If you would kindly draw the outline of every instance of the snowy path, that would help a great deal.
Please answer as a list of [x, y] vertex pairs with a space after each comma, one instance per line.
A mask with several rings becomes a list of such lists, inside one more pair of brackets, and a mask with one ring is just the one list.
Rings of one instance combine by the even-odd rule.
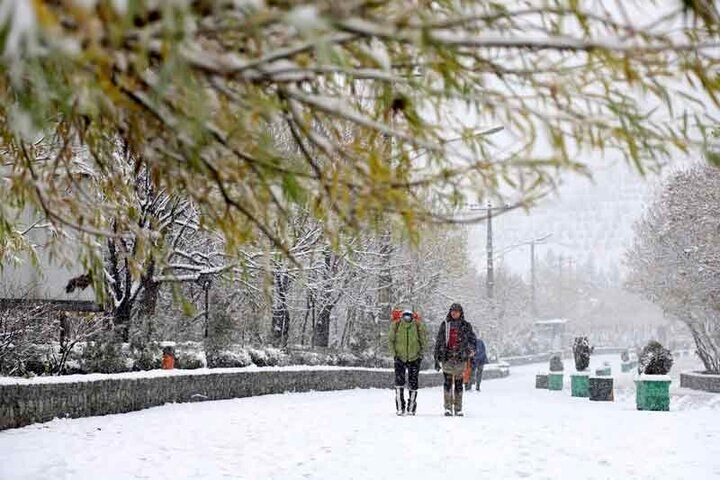
[[[364, 390], [276, 395], [224, 401], [164, 406], [122, 415], [56, 421], [0, 433], [0, 479], [220, 478], [265, 479], [342, 479], [527, 478], [625, 478], [706, 479], [720, 476], [720, 396], [678, 391], [671, 412], [636, 412], [630, 392], [619, 392], [615, 403], [596, 403], [570, 397], [568, 390], [559, 393], [533, 389], [537, 365], [512, 368], [510, 378], [484, 382], [483, 391], [466, 393], [466, 418], [441, 417], [441, 388], [421, 390], [417, 417], [395, 417], [391, 390]], [[631, 375], [622, 373], [619, 383], [627, 383]], [[592, 367], [598, 365], [602, 359], [593, 359]]]

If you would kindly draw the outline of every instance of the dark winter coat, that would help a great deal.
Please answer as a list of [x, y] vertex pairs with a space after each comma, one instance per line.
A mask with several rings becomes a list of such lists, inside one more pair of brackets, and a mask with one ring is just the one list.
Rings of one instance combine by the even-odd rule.
[[476, 340], [475, 356], [473, 358], [473, 367], [476, 368], [480, 365], [488, 364], [488, 360], [486, 352], [486, 348], [484, 343], [482, 339], [478, 338]]
[[[464, 318], [464, 311], [458, 320], [453, 320], [449, 312], [445, 321], [441, 324], [436, 338], [434, 356], [436, 362], [445, 362], [449, 360], [466, 361], [470, 358], [471, 352], [474, 350], [476, 338], [471, 325]], [[458, 326], [458, 339], [459, 345], [458, 356], [454, 358], [450, 358], [450, 353], [448, 349], [448, 340], [449, 334], [448, 325], [452, 322], [457, 322]]]

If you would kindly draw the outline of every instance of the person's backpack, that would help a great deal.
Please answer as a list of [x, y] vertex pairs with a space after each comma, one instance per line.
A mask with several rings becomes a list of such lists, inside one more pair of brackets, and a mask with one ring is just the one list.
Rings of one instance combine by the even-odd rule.
[[[391, 315], [391, 320], [393, 324], [394, 328], [394, 333], [397, 334], [397, 330], [402, 319], [402, 310], [392, 310]], [[420, 316], [417, 312], [413, 312], [413, 317], [417, 332], [418, 336], [420, 335], [419, 326], [420, 320], [421, 322]]]

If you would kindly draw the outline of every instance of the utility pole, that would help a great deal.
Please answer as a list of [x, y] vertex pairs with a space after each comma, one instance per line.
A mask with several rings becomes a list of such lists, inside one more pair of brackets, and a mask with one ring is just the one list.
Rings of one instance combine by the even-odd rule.
[[486, 297], [492, 302], [494, 295], [494, 289], [495, 285], [494, 276], [494, 259], [493, 236], [492, 222], [493, 218], [493, 211], [500, 212], [507, 210], [509, 207], [505, 205], [501, 207], [493, 207], [489, 200], [486, 207], [479, 207], [471, 206], [469, 210], [476, 211], [486, 211], [487, 213], [486, 222], [487, 220], [486, 243], [487, 260], [486, 271]]
[[495, 298], [494, 260], [493, 235], [492, 224], [493, 212], [498, 211], [502, 212], [508, 209], [507, 205], [500, 207], [493, 207], [489, 200], [486, 207], [470, 207], [470, 210], [483, 211], [487, 211], [487, 233], [486, 248], [487, 252], [486, 289], [486, 295], [489, 306], [490, 323], [489, 332], [491, 338], [497, 339], [500, 329], [497, 323], [497, 312]]
[[552, 233], [531, 239], [529, 243], [530, 245], [530, 262], [531, 284], [531, 310], [533, 318], [537, 319], [538, 314], [536, 292], [537, 285], [536, 268], [535, 249], [536, 245], [543, 245], [545, 242], [552, 234]]
[[530, 243], [530, 251], [531, 261], [530, 265], [531, 275], [531, 308], [532, 318], [537, 319], [536, 287], [535, 254], [535, 244], [536, 240], [534, 238]]
[[493, 252], [493, 243], [492, 220], [492, 207], [490, 201], [487, 202], [487, 210], [488, 214], [487, 219], [487, 240], [486, 242], [487, 258], [486, 287], [486, 293], [488, 300], [492, 302], [494, 295], [494, 275]]

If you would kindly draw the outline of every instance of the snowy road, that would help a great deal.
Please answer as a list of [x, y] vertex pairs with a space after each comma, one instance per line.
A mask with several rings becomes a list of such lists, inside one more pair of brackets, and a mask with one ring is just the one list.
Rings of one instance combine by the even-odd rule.
[[[512, 368], [510, 378], [485, 382], [481, 393], [467, 392], [464, 418], [441, 417], [441, 388], [421, 390], [417, 417], [395, 417], [393, 410], [393, 395], [390, 389], [275, 395], [234, 400], [166, 406], [125, 414], [53, 422], [0, 432], [0, 479], [123, 479], [145, 478], [186, 479], [194, 478], [281, 479], [374, 479], [566, 478], [625, 479], [632, 478], [693, 479], [720, 478], [720, 395], [676, 391], [671, 412], [636, 412], [630, 391], [616, 393], [615, 403], [596, 403], [570, 397], [569, 391], [552, 392], [533, 389], [537, 365]], [[619, 374], [618, 383], [629, 385], [631, 374]], [[613, 356], [593, 359], [592, 367]]]

